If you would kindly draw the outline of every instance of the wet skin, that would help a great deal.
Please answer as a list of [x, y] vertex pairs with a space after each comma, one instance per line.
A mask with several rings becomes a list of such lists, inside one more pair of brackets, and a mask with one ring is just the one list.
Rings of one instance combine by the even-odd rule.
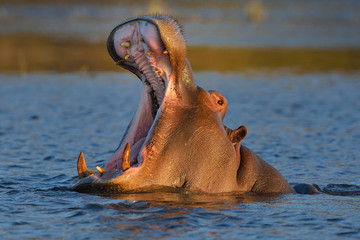
[[[233, 130], [225, 126], [224, 127], [228, 136], [230, 140], [233, 144], [235, 148], [238, 155], [240, 156], [241, 147], [240, 142], [246, 137], [247, 133], [247, 128], [243, 125], [237, 128], [238, 129]], [[213, 91], [209, 91], [209, 93], [213, 100], [213, 103], [218, 112], [222, 119], [224, 119], [227, 110], [228, 102], [224, 95], [217, 91], [211, 90]], [[306, 194], [315, 194], [320, 193], [318, 189], [316, 189], [314, 185], [307, 184], [301, 183], [303, 184], [297, 184], [293, 187], [294, 189], [297, 193]], [[257, 162], [259, 157], [257, 155], [254, 161], [253, 159], [254, 162]], [[243, 147], [243, 152], [248, 151], [249, 151], [249, 149], [245, 149], [245, 147]], [[245, 170], [245, 173], [243, 177], [245, 177], [248, 171]], [[261, 161], [260, 159], [258, 164], [261, 164], [262, 159]], [[244, 163], [245, 165], [245, 160]], [[255, 187], [256, 183], [254, 186]]]
[[247, 134], [246, 128], [242, 126], [235, 130], [225, 128], [223, 122], [228, 102], [220, 93], [213, 91], [208, 92], [195, 85], [190, 65], [186, 57], [186, 45], [178, 25], [172, 18], [160, 16], [152, 16], [132, 19], [116, 27], [110, 34], [107, 44], [109, 54], [117, 64], [137, 75], [143, 84], [140, 104], [117, 150], [107, 163], [95, 173], [87, 169], [82, 153], [78, 160], [78, 170], [79, 178], [75, 180], [71, 188], [80, 192], [116, 193], [183, 189], [193, 192], [214, 193], [291, 193], [295, 192], [279, 172], [246, 147], [241, 145], [241, 141]]
[[[213, 101], [213, 103], [218, 112], [222, 119], [224, 119], [227, 110], [228, 102], [224, 95], [218, 91], [212, 90], [209, 93]], [[225, 126], [224, 127], [226, 132], [230, 140], [233, 144], [238, 143], [239, 143], [246, 137], [247, 133], [247, 129], [245, 126], [241, 126], [237, 129], [233, 130]]]

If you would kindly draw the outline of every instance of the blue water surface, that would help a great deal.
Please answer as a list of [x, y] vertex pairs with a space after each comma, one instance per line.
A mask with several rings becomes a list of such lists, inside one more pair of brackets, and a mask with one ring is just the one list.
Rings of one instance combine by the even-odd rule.
[[359, 190], [355, 185], [360, 186], [360, 90], [359, 74], [326, 73], [298, 75], [283, 73], [257, 75], [205, 72], [195, 74], [196, 82], [207, 90], [215, 89], [221, 92], [228, 98], [229, 106], [225, 122], [230, 128], [245, 124], [249, 133], [243, 143], [280, 171], [290, 183], [315, 183], [334, 194], [303, 195], [293, 194], [277, 196], [214, 196], [181, 193], [131, 194], [104, 196], [72, 192], [68, 188], [76, 174], [76, 158], [80, 151], [84, 151], [88, 166], [93, 168], [106, 162], [117, 146], [138, 104], [141, 84], [133, 75], [114, 73], [60, 74], [51, 73], [15, 74], [0, 74], [0, 231], [2, 239], [170, 239], [344, 239], [355, 239], [360, 237], [360, 203]]

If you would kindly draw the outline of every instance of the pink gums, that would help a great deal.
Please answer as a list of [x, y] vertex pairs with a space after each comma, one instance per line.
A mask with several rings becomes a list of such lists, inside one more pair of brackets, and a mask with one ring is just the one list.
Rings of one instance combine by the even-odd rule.
[[131, 153], [130, 159], [131, 165], [140, 163], [139, 153], [140, 153], [146, 137], [154, 121], [153, 111], [154, 105], [151, 98], [151, 91], [156, 96], [157, 104], [160, 105], [164, 98], [167, 80], [170, 79], [171, 72], [171, 68], [169, 56], [161, 39], [158, 30], [155, 25], [144, 21], [135, 21], [127, 24], [119, 28], [114, 35], [114, 44], [117, 55], [121, 58], [122, 64], [138, 69], [141, 74], [141, 79], [144, 83], [140, 102], [137, 111], [128, 128], [126, 133], [121, 142], [117, 150], [104, 167], [107, 170], [118, 169], [122, 169], [122, 156], [127, 143], [130, 145]]

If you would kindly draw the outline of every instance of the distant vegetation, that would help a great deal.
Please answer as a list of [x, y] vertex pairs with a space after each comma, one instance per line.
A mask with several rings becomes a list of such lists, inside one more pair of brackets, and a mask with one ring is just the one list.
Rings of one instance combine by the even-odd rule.
[[[242, 72], [250, 71], [256, 72], [287, 70], [294, 73], [323, 72], [330, 72], [334, 71], [350, 73], [360, 71], [360, 48], [282, 48], [264, 47], [260, 48], [250, 47], [238, 47], [232, 48], [222, 47], [190, 46], [188, 49], [188, 58], [194, 71]], [[123, 71], [123, 69], [115, 65], [107, 52], [105, 42], [97, 43], [86, 42], [80, 40], [62, 39], [55, 39], [39, 35], [16, 34], [0, 36], [0, 72], [19, 72], [23, 73], [37, 71], [52, 71], [63, 72], [80, 71], [84, 72], [89, 71]]]

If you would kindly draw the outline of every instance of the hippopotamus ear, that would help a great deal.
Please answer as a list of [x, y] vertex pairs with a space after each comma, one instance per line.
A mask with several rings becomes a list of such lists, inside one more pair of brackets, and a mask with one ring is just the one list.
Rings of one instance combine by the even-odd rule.
[[232, 143], [238, 143], [242, 141], [247, 135], [247, 128], [243, 125], [240, 126], [240, 127], [234, 130], [228, 129], [226, 129], [228, 135]]

